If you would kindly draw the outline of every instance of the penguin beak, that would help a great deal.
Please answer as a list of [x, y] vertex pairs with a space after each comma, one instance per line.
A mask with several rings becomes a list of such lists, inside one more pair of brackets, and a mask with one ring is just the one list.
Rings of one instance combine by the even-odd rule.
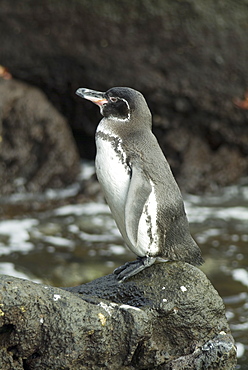
[[100, 107], [108, 103], [108, 101], [105, 97], [105, 93], [103, 92], [96, 91], [85, 88], [80, 88], [76, 90], [76, 94], [79, 96], [83, 98], [91, 101]]

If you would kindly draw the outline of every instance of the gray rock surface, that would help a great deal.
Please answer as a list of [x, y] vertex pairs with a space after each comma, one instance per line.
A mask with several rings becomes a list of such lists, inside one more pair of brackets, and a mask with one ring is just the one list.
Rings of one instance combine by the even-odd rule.
[[154, 265], [124, 283], [119, 283], [113, 274], [103, 277], [91, 282], [77, 287], [60, 289], [6, 276], [0, 278], [0, 368], [5, 370], [34, 369], [76, 369], [173, 369], [234, 369], [236, 362], [236, 352], [230, 330], [225, 317], [225, 309], [221, 298], [203, 273], [196, 268], [185, 263], [169, 263]]
[[237, 108], [233, 101], [244, 99], [248, 84], [247, 63], [248, 57], [247, 2], [243, 0], [208, 1], [202, 0], [149, 0], [137, 1], [115, 0], [90, 2], [86, 0], [57, 1], [45, 0], [36, 5], [31, 0], [0, 0], [0, 63], [8, 68], [14, 77], [40, 87], [56, 107], [68, 120], [72, 126], [82, 157], [94, 158], [94, 131], [100, 116], [97, 108], [85, 103], [75, 96], [75, 90], [80, 86], [105, 91], [113, 86], [130, 86], [142, 92], [148, 101], [154, 117], [154, 130], [182, 189], [191, 192], [199, 192], [234, 183], [248, 174], [248, 110]]
[[47, 188], [58, 188], [70, 184], [75, 180], [79, 170], [79, 156], [69, 127], [67, 122], [57, 110], [51, 104], [43, 93], [38, 89], [21, 82], [14, 80], [4, 80], [0, 78], [0, 137], [1, 141], [0, 150], [0, 194], [9, 194], [16, 192], [28, 191], [33, 192], [42, 191]]

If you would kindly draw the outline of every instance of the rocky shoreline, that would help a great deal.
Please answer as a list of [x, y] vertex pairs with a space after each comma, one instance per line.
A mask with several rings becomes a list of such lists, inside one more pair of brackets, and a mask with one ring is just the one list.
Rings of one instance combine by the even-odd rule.
[[[247, 158], [248, 152], [248, 113], [245, 97], [248, 84], [247, 75], [248, 44], [246, 3], [229, 0], [225, 6], [214, 2], [207, 5], [202, 1], [169, 2], [165, 1], [121, 2], [109, 1], [106, 5], [97, 0], [90, 7], [87, 1], [43, 1], [39, 7], [28, 0], [21, 2], [16, 1], [0, 0], [0, 40], [1, 44], [0, 63], [8, 68], [14, 78], [35, 86], [43, 91], [54, 106], [64, 117], [71, 128], [75, 141], [68, 140], [66, 148], [76, 161], [74, 145], [81, 157], [93, 159], [94, 155], [94, 131], [100, 116], [95, 107], [83, 103], [74, 94], [79, 85], [105, 91], [113, 86], [130, 86], [143, 93], [147, 100], [154, 117], [154, 131], [179, 183], [181, 189], [193, 193], [214, 191], [220, 187], [235, 183], [248, 172]], [[76, 163], [69, 170], [66, 156], [61, 155], [61, 167], [64, 171], [64, 180], [51, 182], [57, 186], [63, 186], [68, 183], [68, 177], [75, 178]], [[13, 144], [14, 132], [5, 130], [6, 117], [0, 116], [0, 130], [3, 146]], [[18, 117], [30, 117], [30, 112], [19, 111], [13, 100], [2, 110], [10, 109], [12, 121]], [[52, 148], [40, 146], [41, 154], [51, 158], [54, 154]], [[51, 162], [45, 173], [59, 170]], [[18, 159], [18, 147], [12, 145], [12, 149]], [[1, 100], [6, 92], [1, 83]], [[44, 115], [43, 122], [55, 118]], [[22, 143], [28, 146], [29, 136]], [[40, 100], [34, 97], [34, 106]], [[12, 191], [11, 187], [5, 188], [7, 193]], [[6, 163], [2, 153], [0, 161]], [[68, 131], [63, 140], [67, 141]], [[17, 160], [16, 166], [23, 165]], [[21, 166], [24, 179], [26, 174]], [[10, 165], [4, 170], [9, 171]]]

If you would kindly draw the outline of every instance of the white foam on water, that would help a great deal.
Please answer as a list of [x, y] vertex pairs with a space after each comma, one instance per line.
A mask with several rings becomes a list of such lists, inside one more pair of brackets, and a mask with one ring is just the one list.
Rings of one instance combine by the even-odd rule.
[[75, 246], [75, 243], [72, 241], [68, 239], [56, 236], [45, 236], [41, 239], [44, 241], [53, 245], [67, 247], [71, 248]]
[[75, 183], [72, 185], [64, 189], [49, 189], [44, 192], [46, 199], [54, 200], [55, 199], [62, 199], [72, 197], [78, 194], [78, 193], [80, 189], [80, 185], [79, 183]]
[[234, 219], [242, 221], [247, 221], [248, 223], [248, 208], [239, 206], [240, 207], [229, 207], [217, 210], [216, 215], [217, 218], [220, 218], [224, 220], [229, 220]]
[[27, 252], [31, 250], [34, 246], [33, 243], [29, 242], [29, 232], [32, 228], [38, 224], [38, 220], [32, 219], [26, 219], [22, 220], [6, 220], [0, 222], [0, 236], [7, 236], [7, 243], [0, 243], [0, 254], [8, 254], [14, 251], [18, 251]]
[[239, 269], [234, 269], [232, 272], [233, 279], [240, 282], [244, 285], [248, 287], [248, 271], [243, 268], [237, 268]]
[[59, 216], [73, 215], [77, 216], [84, 215], [93, 215], [101, 213], [107, 214], [111, 214], [110, 213], [109, 207], [105, 204], [90, 202], [88, 203], [80, 204], [68, 205], [60, 207], [54, 210], [53, 213], [54, 215]]
[[7, 262], [3, 262], [1, 263], [0, 264], [0, 274], [2, 275], [6, 275], [27, 280], [32, 280], [33, 282], [40, 283], [41, 281], [42, 280], [36, 279], [31, 279], [29, 276], [24, 273], [17, 271], [14, 264], [12, 263]]
[[80, 180], [87, 180], [91, 178], [91, 176], [95, 174], [95, 166], [94, 161], [82, 161], [80, 174], [79, 177]]
[[78, 235], [81, 239], [85, 241], [94, 243], [95, 242], [106, 242], [106, 243], [110, 242], [114, 242], [116, 241], [116, 237], [115, 235], [107, 234], [89, 234], [84, 232], [80, 232]]
[[237, 350], [237, 358], [239, 358], [243, 357], [245, 351], [245, 347], [244, 344], [243, 344], [239, 342], [234, 343], [236, 344]]
[[188, 201], [185, 202], [185, 207], [188, 218], [190, 222], [199, 223], [206, 221], [208, 219], [221, 219], [225, 221], [238, 220], [242, 222], [248, 222], [248, 208], [240, 206], [234, 207], [213, 207], [199, 206]]
[[126, 248], [120, 245], [110, 245], [109, 248], [110, 252], [114, 254], [115, 255], [122, 255], [126, 253]]
[[197, 242], [202, 243], [206, 243], [209, 238], [216, 237], [222, 234], [222, 232], [221, 230], [216, 228], [211, 228], [213, 229], [208, 229], [204, 231], [201, 231], [201, 233], [196, 235]]

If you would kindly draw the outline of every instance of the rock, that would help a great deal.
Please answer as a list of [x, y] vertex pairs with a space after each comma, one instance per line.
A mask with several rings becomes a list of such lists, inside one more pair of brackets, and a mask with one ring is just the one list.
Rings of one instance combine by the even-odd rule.
[[220, 185], [222, 187], [228, 184], [238, 183], [241, 173], [245, 174], [248, 168], [247, 163], [247, 158], [234, 148], [229, 147], [227, 144], [220, 145], [216, 150], [212, 150], [203, 138], [197, 137], [184, 130], [179, 130], [179, 137], [177, 130], [172, 130], [169, 135], [171, 138], [171, 142], [173, 142], [173, 138], [171, 136], [178, 139], [172, 144], [184, 164], [177, 172], [177, 179], [182, 188], [184, 188], [183, 184], [187, 183], [187, 192], [194, 193], [197, 188], [198, 193], [203, 193], [207, 189], [210, 191], [216, 191]]
[[72, 183], [76, 178], [79, 171], [79, 156], [69, 127], [65, 119], [56, 110], [41, 91], [24, 83], [14, 80], [4, 80], [0, 79], [0, 136], [1, 140], [0, 153], [0, 194], [7, 194], [20, 191], [36, 192], [41, 191], [47, 188], [60, 188]]
[[155, 264], [124, 283], [119, 283], [114, 274], [109, 275], [77, 287], [60, 289], [5, 276], [0, 278], [0, 365], [4, 370], [35, 369], [76, 369], [100, 369], [104, 368], [113, 370], [136, 369], [234, 369], [236, 362], [236, 352], [228, 324], [226, 320], [223, 302], [204, 274], [198, 269], [186, 263], [177, 263]]
[[[43, 89], [53, 104], [70, 122], [82, 157], [92, 159], [95, 153], [94, 132], [100, 115], [96, 107], [85, 103], [75, 96], [75, 90], [81, 86], [105, 91], [113, 86], [130, 86], [142, 92], [146, 97], [154, 117], [154, 130], [183, 191], [201, 192], [237, 182], [243, 176], [247, 176], [248, 166], [248, 111], [235, 101], [244, 99], [248, 84], [247, 63], [248, 58], [247, 5], [245, 1], [227, 0], [223, 3], [200, 0], [171, 1], [165, 0], [148, 0], [131, 2], [110, 0], [104, 3], [99, 0], [90, 3], [86, 0], [58, 1], [43, 0], [41, 6], [34, 6], [30, 0], [0, 0], [1, 9], [0, 20], [0, 63], [9, 68], [13, 76]], [[178, 141], [185, 142], [185, 131], [188, 138], [184, 146], [176, 147]], [[221, 164], [221, 175], [217, 175]], [[190, 168], [190, 174], [184, 176]]]

